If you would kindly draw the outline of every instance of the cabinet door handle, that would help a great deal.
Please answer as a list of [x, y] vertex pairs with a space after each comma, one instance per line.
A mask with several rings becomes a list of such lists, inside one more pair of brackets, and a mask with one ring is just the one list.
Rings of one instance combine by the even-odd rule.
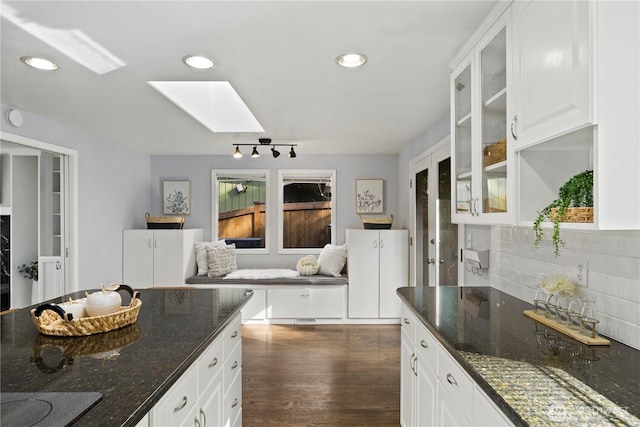
[[231, 338], [234, 338], [238, 336], [238, 332], [237, 331], [233, 331], [233, 334], [232, 332]]
[[453, 386], [456, 387], [458, 387], [457, 381], [455, 379], [449, 372], [446, 376], [447, 382]]
[[238, 404], [239, 402], [237, 398], [235, 398], [231, 406], [231, 408], [235, 408]]
[[478, 216], [480, 215], [480, 211], [479, 213], [477, 206], [478, 198], [474, 198], [476, 199], [473, 199], [473, 210], [475, 211], [475, 215]]
[[236, 361], [234, 361], [233, 365], [231, 367], [232, 370], [237, 368], [238, 366], [238, 362]]
[[380, 248], [382, 249], [384, 246], [384, 240], [382, 239], [380, 239]]
[[214, 359], [212, 361], [208, 366], [208, 368], [212, 368], [217, 365], [218, 361], [217, 357], [214, 357]]
[[196, 418], [194, 418], [194, 427], [202, 427], [200, 421]]
[[405, 318], [404, 317], [403, 322], [408, 325], [410, 324], [410, 323], [409, 319]]
[[378, 242], [379, 241], [375, 240], [373, 242], [373, 248], [377, 248], [378, 246]]
[[157, 245], [157, 238], [155, 238], [154, 241], [154, 248], [155, 248], [159, 247]]
[[186, 396], [183, 396], [182, 399], [181, 403], [173, 409], [174, 414], [175, 413], [178, 412], [184, 408], [187, 404], [188, 400]]
[[200, 414], [202, 421], [202, 427], [206, 427], [206, 415], [202, 408], [200, 408]]
[[148, 240], [148, 248], [151, 248], [152, 246], [152, 240], [150, 237]]
[[425, 348], [428, 348], [428, 345], [425, 340], [421, 340], [420, 344], [423, 348], [427, 349]]
[[512, 120], [510, 126], [511, 133], [515, 141], [517, 141], [517, 135], [515, 131], [515, 127], [517, 124], [517, 115], [515, 115]]

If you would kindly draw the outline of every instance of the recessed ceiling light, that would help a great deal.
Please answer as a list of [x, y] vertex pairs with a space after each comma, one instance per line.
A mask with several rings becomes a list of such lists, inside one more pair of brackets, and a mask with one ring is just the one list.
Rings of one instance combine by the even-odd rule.
[[341, 66], [347, 68], [353, 68], [361, 66], [365, 64], [368, 58], [365, 55], [356, 53], [348, 53], [340, 55], [336, 59], [336, 63]]
[[183, 62], [190, 67], [198, 69], [207, 69], [212, 68], [215, 66], [213, 61], [207, 57], [195, 55], [188, 55], [183, 58]]
[[49, 60], [42, 58], [26, 56], [20, 58], [21, 62], [31, 67], [41, 70], [50, 71], [56, 70], [60, 67], [57, 64]]

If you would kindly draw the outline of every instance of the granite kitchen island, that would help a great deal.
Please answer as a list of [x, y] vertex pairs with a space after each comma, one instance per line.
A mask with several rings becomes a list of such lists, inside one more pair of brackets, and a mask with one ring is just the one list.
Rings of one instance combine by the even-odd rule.
[[[1, 389], [3, 396], [12, 393], [100, 393], [102, 398], [73, 424], [81, 426], [136, 426], [154, 407], [172, 387], [195, 363], [234, 321], [239, 326], [240, 309], [253, 295], [245, 289], [205, 289], [173, 288], [169, 289], [144, 289], [140, 291], [142, 306], [136, 323], [115, 331], [83, 337], [57, 337], [41, 335], [36, 329], [30, 316], [29, 307], [1, 316]], [[50, 301], [59, 302], [84, 296], [84, 290]], [[128, 297], [123, 295], [124, 303], [128, 303]]]
[[[523, 315], [524, 310], [532, 309], [532, 305], [492, 288], [425, 287], [399, 288], [397, 292], [403, 303], [405, 312], [413, 315], [420, 327], [424, 327], [433, 338], [440, 353], [448, 353], [462, 369], [470, 380], [507, 419], [505, 424], [531, 426], [562, 425], [581, 426], [640, 426], [640, 351], [613, 340], [610, 346], [588, 346], [548, 328]], [[411, 364], [424, 363], [420, 358], [420, 346], [416, 343], [418, 363], [412, 354]], [[441, 366], [432, 366], [437, 373], [441, 371]], [[470, 424], [477, 424], [469, 416]], [[438, 381], [447, 385], [438, 375]], [[473, 405], [468, 399], [464, 404]]]

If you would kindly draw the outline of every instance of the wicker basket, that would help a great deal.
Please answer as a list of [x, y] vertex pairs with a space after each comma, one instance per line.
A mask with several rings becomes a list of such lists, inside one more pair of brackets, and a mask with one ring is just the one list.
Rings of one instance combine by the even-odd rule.
[[392, 214], [387, 218], [363, 218], [362, 215], [359, 215], [365, 229], [390, 229], [393, 222], [394, 217]]
[[145, 215], [148, 229], [183, 229], [184, 225], [185, 218], [185, 214], [173, 216], [151, 216], [147, 211]]
[[136, 322], [142, 303], [138, 296], [138, 292], [125, 285], [120, 285], [121, 288], [130, 292], [132, 296], [131, 303], [127, 306], [122, 306], [119, 311], [105, 315], [74, 319], [70, 314], [65, 312], [59, 305], [53, 304], [43, 304], [31, 310], [31, 317], [36, 327], [42, 334], [56, 336], [84, 336], [113, 331]]
[[[566, 213], [560, 218], [560, 222], [579, 223], [593, 223], [593, 207], [577, 207], [573, 208], [567, 208]], [[550, 213], [550, 217], [551, 221], [555, 221], [555, 220], [558, 215], [558, 208], [552, 208]]]
[[483, 154], [483, 166], [487, 166], [503, 161], [507, 160], [507, 155], [506, 138], [497, 142], [488, 145], [484, 147]]

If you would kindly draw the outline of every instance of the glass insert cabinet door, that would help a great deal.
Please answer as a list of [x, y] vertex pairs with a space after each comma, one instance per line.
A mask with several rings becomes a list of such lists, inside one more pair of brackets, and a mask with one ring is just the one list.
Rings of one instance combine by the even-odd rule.
[[472, 167], [472, 77], [473, 65], [470, 61], [465, 63], [459, 73], [454, 74], [452, 93], [452, 101], [454, 121], [453, 125], [455, 170], [455, 202], [454, 209], [457, 214], [473, 214], [472, 188], [473, 184]]

